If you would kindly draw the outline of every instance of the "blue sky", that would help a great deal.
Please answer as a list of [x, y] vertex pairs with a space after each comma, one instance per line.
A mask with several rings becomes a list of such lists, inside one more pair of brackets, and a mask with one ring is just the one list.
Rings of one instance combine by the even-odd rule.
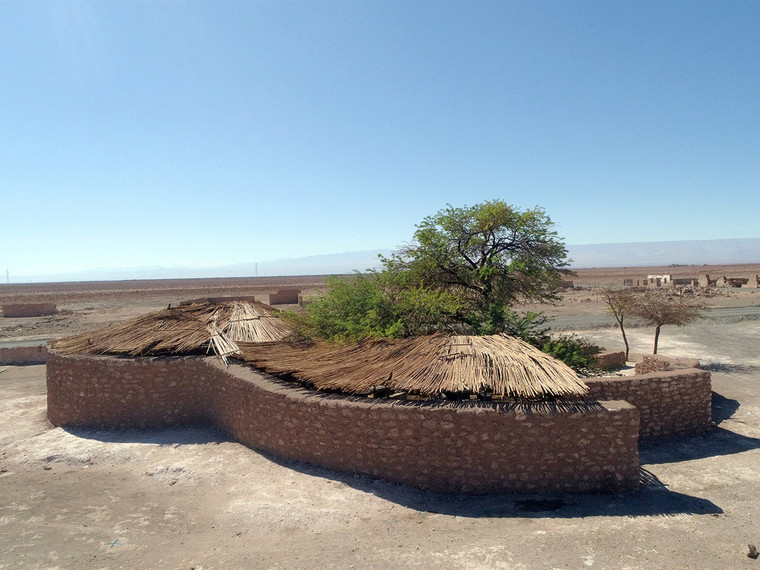
[[2, 197], [0, 268], [21, 275], [41, 275], [102, 267], [207, 266], [397, 246], [411, 238], [416, 223], [450, 203], [457, 206], [500, 197], [520, 208], [545, 207], [567, 244], [760, 237], [760, 2], [721, 2], [474, 2], [470, 1], [238, 2], [69, 2], [0, 1], [0, 190]]

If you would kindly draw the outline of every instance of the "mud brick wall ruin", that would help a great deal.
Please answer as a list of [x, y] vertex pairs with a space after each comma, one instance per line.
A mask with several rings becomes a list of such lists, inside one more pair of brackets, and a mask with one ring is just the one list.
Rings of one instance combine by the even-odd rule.
[[0, 348], [0, 365], [24, 365], [45, 364], [47, 355], [47, 347], [44, 345], [37, 345], [35, 346], [24, 346]]
[[274, 293], [270, 293], [268, 296], [268, 305], [287, 304], [299, 304], [300, 289], [282, 289]]
[[57, 314], [57, 309], [55, 303], [29, 303], [27, 304], [2, 304], [2, 316], [7, 318], [30, 317], [36, 317]]
[[283, 457], [345, 472], [360, 473], [432, 491], [468, 493], [619, 490], [635, 488], [639, 485], [639, 411], [624, 401], [582, 402], [570, 405], [546, 404], [517, 405], [471, 402], [431, 404], [343, 397], [310, 391], [236, 364], [226, 368], [213, 358], [128, 359], [105, 357], [64, 356], [51, 352], [48, 357], [48, 416], [55, 426], [153, 427], [190, 423], [215, 423], [244, 445]]

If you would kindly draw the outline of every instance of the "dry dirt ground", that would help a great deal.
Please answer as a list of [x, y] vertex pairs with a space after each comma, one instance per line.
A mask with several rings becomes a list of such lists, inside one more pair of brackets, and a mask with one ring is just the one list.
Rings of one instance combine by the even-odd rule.
[[[279, 460], [237, 444], [218, 431], [205, 427], [125, 431], [52, 428], [45, 416], [45, 366], [0, 367], [0, 414], [5, 420], [0, 436], [0, 568], [429, 568], [760, 568], [760, 561], [747, 558], [748, 543], [760, 545], [760, 393], [760, 292], [741, 290], [719, 299], [705, 320], [683, 329], [664, 328], [660, 352], [700, 358], [713, 373], [715, 430], [707, 435], [645, 444], [641, 448], [642, 490], [618, 495], [495, 495], [474, 497], [435, 495], [380, 481]], [[26, 320], [13, 330], [0, 329], [0, 338], [51, 337], [96, 326], [186, 297], [176, 290], [164, 295], [154, 292], [78, 296], [70, 291], [56, 301], [68, 314], [63, 321]], [[613, 349], [622, 343], [592, 291], [574, 291], [562, 306], [546, 308], [562, 328], [591, 336]], [[652, 330], [632, 327], [633, 351], [644, 353], [650, 346]]]

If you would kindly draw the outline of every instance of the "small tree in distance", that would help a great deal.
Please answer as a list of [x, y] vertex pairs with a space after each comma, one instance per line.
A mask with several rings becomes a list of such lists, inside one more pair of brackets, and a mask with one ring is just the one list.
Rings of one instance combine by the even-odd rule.
[[692, 301], [688, 302], [680, 298], [676, 300], [658, 292], [648, 291], [637, 296], [631, 314], [641, 319], [647, 324], [655, 327], [654, 349], [653, 353], [657, 355], [660, 332], [662, 325], [669, 325], [684, 326], [702, 317], [702, 313], [707, 307], [702, 303]]
[[625, 330], [624, 323], [626, 317], [635, 315], [637, 301], [639, 296], [631, 288], [621, 289], [606, 288], [602, 290], [602, 297], [608, 308], [608, 312], [613, 315], [617, 322], [621, 331], [625, 347], [625, 360], [629, 361], [629, 345]]

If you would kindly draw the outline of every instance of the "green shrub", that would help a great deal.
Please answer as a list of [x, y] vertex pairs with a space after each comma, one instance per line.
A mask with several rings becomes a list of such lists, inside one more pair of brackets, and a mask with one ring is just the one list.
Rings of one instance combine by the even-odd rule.
[[299, 337], [321, 338], [337, 342], [354, 342], [374, 338], [398, 338], [428, 334], [446, 329], [459, 309], [458, 300], [447, 292], [407, 283], [405, 275], [393, 274], [387, 271], [371, 271], [366, 273], [356, 273], [350, 277], [329, 277], [327, 283], [327, 289], [324, 295], [309, 302], [303, 314], [290, 313], [287, 317], [291, 326]]
[[591, 375], [595, 374], [600, 370], [595, 355], [600, 353], [602, 349], [588, 339], [574, 335], [562, 335], [555, 338], [551, 338], [545, 341], [541, 347], [542, 351], [562, 361], [573, 369], [578, 373], [584, 375]]

